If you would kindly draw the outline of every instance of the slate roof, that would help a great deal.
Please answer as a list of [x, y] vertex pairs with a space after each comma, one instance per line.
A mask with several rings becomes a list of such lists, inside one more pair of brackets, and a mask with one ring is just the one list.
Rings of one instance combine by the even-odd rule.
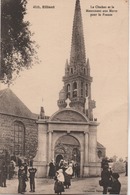
[[0, 113], [5, 114], [21, 117], [33, 119], [37, 119], [37, 115], [32, 113], [22, 101], [13, 93], [11, 89], [7, 88], [7, 89], [0, 90]]

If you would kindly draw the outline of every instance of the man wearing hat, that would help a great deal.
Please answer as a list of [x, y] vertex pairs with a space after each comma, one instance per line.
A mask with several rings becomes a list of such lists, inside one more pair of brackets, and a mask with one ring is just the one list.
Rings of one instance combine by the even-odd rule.
[[121, 186], [121, 184], [118, 179], [119, 178], [119, 174], [117, 173], [112, 173], [112, 177], [111, 175], [112, 179], [111, 187], [108, 191], [111, 193], [109, 194], [120, 194]]
[[35, 192], [35, 174], [37, 171], [37, 169], [32, 167], [31, 167], [27, 170], [29, 171], [30, 185], [30, 192]]

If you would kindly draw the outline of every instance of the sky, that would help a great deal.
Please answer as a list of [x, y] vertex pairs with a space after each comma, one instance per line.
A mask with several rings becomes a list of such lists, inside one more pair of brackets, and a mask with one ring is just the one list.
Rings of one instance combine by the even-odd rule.
[[[80, 0], [82, 15], [86, 53], [86, 57], [89, 58], [91, 70], [91, 76], [94, 78], [91, 86], [92, 92], [92, 97], [96, 102], [96, 107], [94, 110], [94, 118], [96, 118], [100, 124], [98, 127], [97, 135], [98, 141], [106, 147], [107, 156], [110, 157], [114, 155], [125, 158], [127, 155], [128, 109], [128, 5], [127, 1], [123, 0]], [[70, 58], [71, 41], [73, 20], [75, 4], [75, 0], [70, 0], [66, 1], [62, 0], [28, 0], [26, 20], [30, 21], [30, 29], [34, 34], [33, 38], [39, 46], [38, 52], [38, 56], [40, 60], [40, 64], [35, 64], [32, 69], [21, 72], [21, 75], [10, 88], [25, 104], [33, 113], [40, 113], [40, 107], [44, 105], [45, 114], [50, 116], [58, 110], [57, 101], [59, 98], [59, 93], [63, 86], [62, 78], [65, 72], [65, 61]], [[90, 12], [86, 12], [86, 9], [90, 9], [90, 6], [98, 7], [101, 6], [114, 6], [113, 10], [117, 10], [117, 12], [113, 12], [113, 16], [90, 16]], [[46, 5], [51, 6], [55, 6], [55, 8], [46, 9], [41, 7]], [[34, 8], [34, 6], [39, 6], [42, 8]]]

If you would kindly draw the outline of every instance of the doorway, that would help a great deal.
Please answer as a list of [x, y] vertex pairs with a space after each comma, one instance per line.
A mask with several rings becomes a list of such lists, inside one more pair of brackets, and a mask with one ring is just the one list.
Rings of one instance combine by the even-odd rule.
[[61, 160], [62, 158], [63, 160], [63, 156], [60, 154], [56, 156], [56, 164], [58, 164]]
[[57, 162], [60, 158], [60, 160], [63, 159], [68, 162], [71, 161], [77, 162], [80, 163], [80, 145], [78, 140], [74, 137], [70, 135], [66, 135], [59, 137], [55, 144], [55, 150], [54, 148], [55, 153], [54, 151], [55, 162]]

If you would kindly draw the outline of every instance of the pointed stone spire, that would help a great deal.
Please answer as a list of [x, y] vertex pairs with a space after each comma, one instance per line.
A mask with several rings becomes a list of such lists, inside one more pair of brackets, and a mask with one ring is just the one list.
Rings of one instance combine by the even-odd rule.
[[90, 76], [90, 66], [89, 57], [87, 60], [87, 75]]
[[69, 64], [68, 63], [68, 59], [66, 59], [66, 62], [65, 67], [67, 68]]
[[70, 65], [85, 65], [86, 60], [85, 49], [84, 41], [83, 30], [82, 18], [81, 14], [80, 1], [78, 0], [76, 0], [76, 4], [75, 9], [73, 25], [72, 36], [71, 48], [70, 61]]
[[69, 66], [68, 59], [66, 59], [65, 68], [65, 75], [68, 75], [69, 71]]

